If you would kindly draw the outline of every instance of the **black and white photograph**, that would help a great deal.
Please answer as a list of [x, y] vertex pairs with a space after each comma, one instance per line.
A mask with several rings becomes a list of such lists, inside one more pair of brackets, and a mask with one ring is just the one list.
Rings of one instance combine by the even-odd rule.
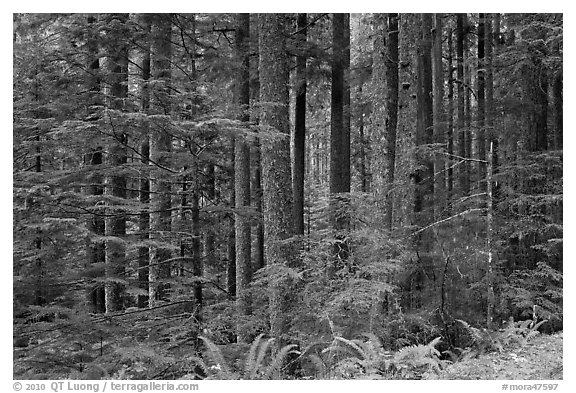
[[563, 13], [82, 13], [13, 13], [12, 134], [12, 377], [14, 390], [76, 391], [135, 390], [127, 381], [140, 381], [147, 390], [205, 390], [202, 380], [259, 380], [306, 381], [371, 380], [379, 392], [399, 381], [500, 381], [493, 390], [559, 390], [563, 380]]

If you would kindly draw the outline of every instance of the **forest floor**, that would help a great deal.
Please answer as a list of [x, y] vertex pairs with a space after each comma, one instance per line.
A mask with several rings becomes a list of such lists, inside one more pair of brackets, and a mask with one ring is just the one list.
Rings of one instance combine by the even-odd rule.
[[551, 335], [541, 334], [525, 343], [506, 347], [502, 351], [487, 353], [474, 358], [456, 362], [447, 367], [438, 375], [438, 379], [455, 379], [508, 380], [561, 380], [563, 376], [563, 331]]

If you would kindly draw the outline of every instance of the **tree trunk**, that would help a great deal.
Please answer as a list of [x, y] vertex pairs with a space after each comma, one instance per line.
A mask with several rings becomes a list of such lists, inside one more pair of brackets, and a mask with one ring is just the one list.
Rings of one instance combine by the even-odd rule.
[[[360, 112], [358, 117], [359, 141], [359, 166], [358, 170], [360, 178], [360, 191], [366, 194], [370, 190], [369, 186], [369, 182], [367, 170], [367, 158], [366, 149], [367, 139], [365, 135], [364, 122], [364, 118], [365, 114], [364, 110], [364, 106], [361, 104]], [[359, 89], [358, 93], [359, 97], [362, 97], [363, 88], [363, 84], [361, 81], [358, 89]]]
[[[527, 94], [531, 102], [531, 108], [530, 115], [526, 118], [529, 132], [528, 139], [528, 150], [532, 152], [543, 151], [548, 150], [548, 79], [546, 67], [542, 62], [541, 54], [532, 54], [532, 64], [526, 76], [526, 84]], [[543, 39], [546, 37], [539, 37], [538, 38]]]
[[[265, 247], [267, 264], [279, 267], [276, 269], [295, 268], [299, 263], [294, 242], [289, 240], [294, 234], [293, 228], [290, 149], [289, 140], [289, 128], [288, 63], [286, 55], [286, 45], [285, 14], [259, 14], [260, 101], [262, 109], [260, 122], [262, 126], [273, 131], [278, 136], [271, 138], [261, 139], [265, 238]], [[294, 296], [291, 279], [284, 273], [271, 282], [270, 307], [271, 336], [277, 338], [276, 351], [286, 343], [291, 324], [289, 305], [294, 306]]]
[[[253, 161], [252, 163], [253, 171], [251, 183], [252, 203], [254, 210], [258, 213], [258, 218], [255, 222], [254, 229], [255, 234], [254, 238], [253, 253], [253, 270], [255, 271], [265, 266], [264, 235], [264, 226], [262, 216], [263, 211], [262, 198], [261, 165], [261, 159], [260, 138], [257, 138], [254, 144], [252, 144], [250, 154]], [[258, 105], [260, 92], [258, 61], [251, 62], [251, 79], [252, 83], [250, 87], [251, 100]], [[251, 40], [253, 44], [255, 52], [258, 52], [258, 14], [252, 14], [253, 21], [251, 22], [251, 26], [255, 26], [251, 30]], [[251, 112], [251, 122], [255, 124], [259, 124], [259, 115], [254, 111]]]
[[[101, 82], [99, 75], [100, 69], [100, 61], [98, 57], [98, 46], [97, 41], [92, 34], [87, 41], [87, 47], [90, 57], [87, 65], [90, 71], [87, 81], [87, 88], [90, 92], [90, 98], [88, 109], [87, 117], [90, 121], [94, 121], [98, 120], [99, 114], [92, 108], [102, 105], [100, 84]], [[102, 146], [92, 148], [87, 157], [87, 161], [90, 166], [95, 167], [89, 175], [87, 180], [89, 184], [86, 191], [90, 195], [103, 195], [104, 191], [103, 184], [103, 179], [98, 170], [103, 163], [103, 157]], [[87, 260], [90, 265], [104, 265], [105, 261], [105, 245], [103, 241], [89, 239], [87, 247]], [[90, 302], [90, 311], [96, 313], [105, 313], [105, 293], [103, 284], [97, 284], [89, 288], [88, 298]], [[94, 208], [95, 213], [88, 218], [87, 227], [91, 236], [102, 237], [105, 233], [105, 223], [102, 214], [102, 209]], [[92, 24], [96, 21], [95, 17], [90, 16], [87, 23]]]
[[455, 160], [453, 159], [454, 151], [454, 76], [453, 74], [455, 70], [453, 67], [453, 33], [450, 28], [448, 35], [448, 97], [447, 120], [448, 125], [446, 131], [448, 160], [447, 181], [447, 204], [450, 209], [454, 185], [454, 172], [453, 167]]
[[161, 301], [168, 301], [168, 284], [161, 282], [170, 277], [170, 262], [165, 262], [171, 258], [171, 253], [167, 236], [171, 229], [171, 183], [166, 180], [166, 168], [170, 168], [171, 135], [165, 130], [170, 126], [171, 99], [170, 94], [171, 72], [171, 41], [172, 29], [171, 22], [163, 15], [156, 15], [152, 28], [153, 41], [152, 46], [151, 71], [155, 83], [151, 93], [151, 113], [155, 115], [154, 120], [150, 122], [150, 159], [153, 164], [150, 183], [150, 239], [156, 243], [150, 250], [149, 283], [149, 307], [154, 307]]
[[350, 141], [349, 128], [344, 125], [345, 84], [344, 80], [346, 65], [346, 58], [345, 49], [347, 45], [346, 40], [346, 18], [344, 14], [333, 14], [333, 23], [332, 36], [333, 40], [332, 61], [331, 106], [330, 160], [330, 197], [332, 226], [336, 234], [336, 241], [334, 247], [335, 263], [334, 267], [337, 271], [348, 257], [348, 246], [345, 233], [349, 222], [349, 218], [346, 212], [347, 208], [348, 197], [342, 194], [350, 192], [350, 172], [349, 163]]
[[386, 107], [388, 115], [386, 123], [387, 167], [387, 185], [386, 189], [387, 219], [387, 225], [390, 232], [393, 227], [393, 199], [393, 193], [395, 177], [396, 148], [397, 138], [398, 112], [398, 101], [399, 93], [398, 89], [399, 75], [398, 71], [399, 55], [399, 37], [398, 14], [390, 13], [388, 16], [388, 24], [386, 46], [387, 44], [386, 73], [386, 81], [387, 85], [386, 96]]
[[[251, 234], [249, 213], [250, 205], [250, 148], [244, 137], [236, 136], [234, 173], [235, 177], [235, 218], [236, 260], [236, 298], [237, 310], [241, 316], [251, 315], [251, 298], [249, 292], [249, 288], [252, 277], [251, 254]], [[236, 31], [235, 54], [236, 60], [239, 67], [236, 78], [235, 101], [239, 109], [238, 120], [246, 123], [250, 120], [249, 111], [249, 100], [250, 96], [249, 85], [250, 70], [249, 65], [249, 42], [250, 20], [249, 14], [237, 14], [236, 19]], [[249, 339], [247, 333], [240, 324], [238, 328], [238, 342], [245, 342]]]
[[487, 328], [492, 330], [493, 326], [494, 309], [496, 304], [494, 290], [493, 246], [493, 187], [492, 183], [493, 179], [493, 162], [492, 158], [494, 154], [493, 149], [493, 144], [491, 141], [488, 156], [486, 190], [487, 188], [487, 247], [488, 251], [487, 270], [487, 277], [488, 286], [487, 299]]
[[349, 193], [351, 188], [351, 171], [350, 167], [351, 163], [350, 154], [351, 113], [350, 104], [351, 95], [350, 90], [350, 63], [351, 59], [350, 52], [350, 13], [344, 13], [344, 42], [342, 50], [343, 54], [343, 122], [342, 145], [342, 152], [341, 163], [342, 167], [341, 172], [344, 192]]
[[465, 139], [465, 158], [468, 160], [464, 163], [466, 174], [466, 194], [470, 193], [472, 174], [472, 164], [469, 159], [473, 157], [472, 144], [472, 112], [471, 99], [472, 85], [471, 81], [472, 67], [471, 68], [472, 60], [467, 61], [467, 57], [472, 57], [468, 48], [469, 44], [466, 37], [471, 28], [467, 14], [463, 14], [464, 16], [465, 37], [464, 48], [464, 75], [465, 97], [464, 127]]
[[417, 90], [418, 81], [416, 73], [416, 50], [420, 25], [418, 14], [400, 14], [399, 53], [399, 83], [401, 87], [399, 94], [398, 115], [399, 120], [397, 130], [396, 172], [395, 176], [398, 190], [395, 200], [398, 226], [413, 225], [414, 177], [416, 163], [414, 157], [417, 103]]
[[[203, 264], [201, 252], [201, 232], [200, 215], [199, 196], [200, 184], [198, 176], [198, 164], [197, 166], [198, 157], [194, 156], [191, 168], [194, 175], [190, 195], [191, 230], [192, 234], [191, 244], [192, 266], [192, 273], [196, 280], [193, 287], [194, 305], [193, 317], [196, 323], [200, 325], [202, 321], [203, 297], [203, 291], [201, 279], [203, 275]], [[184, 190], [183, 195], [186, 195], [186, 190]], [[186, 204], [183, 204], [183, 209]]]
[[[119, 280], [124, 280], [126, 251], [122, 237], [126, 237], [126, 217], [122, 209], [114, 208], [113, 204], [107, 206], [107, 215], [105, 220], [106, 250], [106, 272], [105, 297], [106, 313], [117, 311], [123, 308], [123, 295], [124, 287]], [[105, 60], [105, 69], [107, 81], [106, 88], [106, 106], [109, 110], [124, 111], [124, 101], [128, 95], [128, 47], [126, 43], [119, 40], [115, 44], [115, 52]], [[107, 164], [116, 171], [122, 170], [122, 166], [127, 163], [127, 134], [110, 120], [113, 138], [108, 147]], [[121, 174], [110, 174], [106, 178], [105, 194], [117, 198], [126, 198], [127, 181], [125, 176]], [[125, 25], [128, 21], [128, 14], [114, 14], [109, 17], [121, 23]], [[110, 118], [114, 118], [114, 114], [110, 114]]]
[[[457, 106], [457, 128], [459, 153], [460, 159], [466, 158], [466, 143], [465, 120], [465, 99], [466, 91], [464, 69], [464, 14], [457, 14], [456, 41], [457, 76], [457, 91], [458, 95]], [[465, 162], [461, 164], [459, 173], [460, 187], [463, 194], [465, 195], [469, 193], [469, 178], [467, 172], [467, 167], [468, 163]]]
[[[200, 209], [199, 201], [200, 195], [199, 162], [198, 152], [192, 157], [191, 164], [192, 182], [191, 186], [190, 199], [191, 229], [192, 235], [191, 244], [192, 266], [192, 271], [195, 281], [193, 288], [194, 304], [193, 317], [197, 325], [200, 326], [202, 322], [203, 296], [203, 288], [201, 280], [203, 273], [203, 262], [201, 252], [201, 236]], [[198, 79], [195, 55], [196, 51], [196, 15], [192, 13], [191, 18], [192, 37], [190, 50], [192, 54], [190, 61], [190, 74], [193, 82], [197, 83]], [[197, 102], [193, 102], [190, 115], [194, 120], [197, 115], [196, 110], [197, 106]], [[184, 215], [184, 211], [186, 191], [187, 190], [183, 189], [183, 200], [182, 206]], [[184, 176], [183, 188], [185, 187], [189, 176]], [[197, 336], [195, 337], [197, 350], [199, 344]]]
[[[477, 96], [478, 100], [477, 123], [477, 135], [476, 139], [478, 156], [479, 160], [486, 161], [486, 138], [485, 119], [486, 115], [485, 100], [485, 43], [485, 13], [479, 13], [478, 36], [478, 47], [477, 52], [478, 56], [477, 81]], [[486, 189], [486, 183], [484, 177], [486, 173], [486, 164], [483, 162], [478, 162], [478, 181], [480, 186], [480, 190], [485, 191]]]
[[[205, 265], [211, 267], [215, 266], [217, 248], [215, 242], [215, 235], [211, 225], [205, 230], [204, 239], [204, 257]], [[216, 192], [216, 185], [215, 168], [214, 163], [210, 162], [204, 166], [204, 170], [207, 204], [215, 204]]]
[[[138, 223], [140, 234], [140, 240], [145, 241], [149, 239], [149, 228], [150, 222], [149, 209], [150, 193], [149, 170], [148, 172], [150, 150], [149, 141], [149, 123], [147, 119], [142, 123], [144, 138], [140, 146], [141, 162], [144, 169], [141, 171], [139, 189], [139, 202], [146, 206], [140, 215]], [[150, 96], [148, 84], [150, 77], [150, 45], [147, 38], [142, 47], [141, 71], [142, 83], [140, 90], [140, 111], [145, 114], [149, 114], [150, 100]], [[138, 254], [138, 278], [139, 288], [148, 292], [149, 258], [149, 247], [139, 247]], [[143, 26], [147, 37], [150, 35], [150, 20], [144, 13], [140, 17], [140, 22]], [[148, 306], [148, 295], [138, 295], [138, 308], [144, 308]]]
[[[105, 292], [103, 284], [97, 284], [89, 289], [89, 296], [91, 307], [91, 312], [98, 313], [103, 313], [106, 311], [105, 306]], [[88, 260], [91, 265], [104, 265], [105, 261], [105, 242], [98, 240], [90, 240], [88, 247]], [[88, 229], [93, 236], [105, 236], [105, 221], [102, 215], [103, 211], [99, 208], [94, 208], [95, 212], [88, 220]], [[104, 189], [102, 176], [97, 173], [98, 169], [95, 169], [93, 174], [89, 175], [88, 181], [90, 184], [88, 191], [90, 195], [104, 195]], [[101, 147], [96, 147], [88, 156], [89, 166], [97, 168], [103, 164], [103, 155]]]
[[[150, 255], [148, 247], [140, 247], [138, 253], [138, 287], [148, 293], [149, 285], [148, 279]], [[150, 184], [148, 176], [148, 171], [142, 171], [140, 181], [139, 202], [145, 205], [149, 205], [150, 197]], [[145, 241], [149, 239], [149, 231], [150, 219], [148, 207], [141, 212], [139, 219], [140, 240]], [[141, 144], [140, 152], [142, 165], [148, 166], [150, 152], [149, 143], [147, 140]], [[138, 308], [144, 308], [148, 307], [148, 295], [138, 295]], [[149, 126], [146, 123], [145, 127]]]
[[[486, 76], [485, 80], [486, 98], [486, 127], [488, 135], [488, 141], [492, 146], [492, 173], [494, 174], [498, 173], [498, 168], [499, 140], [499, 136], [495, 127], [494, 89], [494, 73], [493, 69], [494, 49], [494, 37], [495, 35], [492, 28], [493, 14], [485, 14], [485, 60]], [[493, 190], [494, 198], [497, 200], [499, 192], [499, 187], [495, 183]]]
[[[307, 87], [306, 74], [306, 56], [303, 49], [299, 49], [303, 52], [297, 55], [296, 64], [296, 92], [295, 115], [294, 152], [294, 171], [293, 178], [294, 206], [295, 228], [296, 234], [300, 235], [304, 235], [304, 194], [305, 160], [306, 118], [306, 91]], [[303, 48], [306, 42], [307, 13], [298, 14], [297, 23], [299, 45]]]
[[[432, 14], [421, 14], [421, 22], [420, 41], [418, 47], [418, 60], [417, 64], [418, 72], [418, 87], [417, 94], [418, 106], [416, 130], [416, 145], [421, 146], [431, 144], [433, 140], [433, 113], [432, 90], [432, 68], [431, 55], [432, 39], [431, 35], [432, 21]], [[433, 208], [434, 180], [434, 164], [428, 153], [420, 152], [417, 154], [418, 168], [414, 175], [416, 184], [414, 205], [415, 221], [417, 225], [424, 226], [433, 215]]]
[[[443, 30], [443, 24], [442, 22], [443, 14], [436, 13], [433, 40], [433, 54], [434, 104], [434, 143], [438, 146], [445, 146], [446, 126], [446, 118], [444, 110], [444, 79], [442, 54]], [[434, 163], [434, 191], [436, 210], [440, 214], [445, 207], [446, 195], [446, 174], [444, 170], [444, 157], [440, 154], [436, 153]]]
[[227, 256], [226, 261], [227, 290], [229, 295], [235, 299], [237, 291], [236, 274], [236, 260], [235, 217], [233, 211], [236, 204], [235, 199], [235, 176], [234, 172], [235, 154], [235, 147], [236, 143], [234, 138], [232, 136], [230, 146], [229, 159], [232, 170], [229, 185], [229, 199], [228, 204], [230, 208], [230, 212], [228, 218], [229, 222], [228, 227], [226, 251]]
[[374, 183], [374, 193], [376, 197], [376, 202], [374, 207], [381, 211], [387, 222], [391, 212], [387, 210], [390, 194], [387, 181], [389, 168], [388, 161], [388, 150], [390, 146], [387, 142], [388, 120], [389, 115], [387, 106], [389, 97], [388, 87], [391, 82], [388, 73], [389, 59], [388, 18], [388, 14], [384, 13], [373, 14], [374, 36], [372, 62], [371, 84], [373, 88], [371, 92], [371, 99], [374, 103], [371, 113], [371, 135], [368, 139], [373, 142], [370, 151], [373, 164], [372, 168]]
[[554, 80], [553, 90], [554, 106], [554, 113], [555, 135], [555, 145], [556, 149], [563, 149], [563, 75], [562, 71], [558, 71], [558, 72]]

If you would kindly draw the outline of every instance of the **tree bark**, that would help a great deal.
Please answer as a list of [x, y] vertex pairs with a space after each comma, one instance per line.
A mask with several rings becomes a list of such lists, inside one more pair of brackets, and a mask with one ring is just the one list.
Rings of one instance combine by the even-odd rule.
[[[360, 191], [366, 194], [370, 190], [369, 186], [369, 182], [367, 170], [367, 158], [366, 149], [367, 139], [365, 135], [365, 127], [364, 118], [365, 114], [363, 105], [362, 104], [358, 118], [359, 146], [359, 152], [358, 150], [359, 158], [359, 166], [358, 170], [360, 178]], [[364, 83], [360, 82], [358, 93], [359, 97], [362, 97], [363, 88], [363, 84]]]
[[344, 14], [333, 14], [333, 20], [332, 37], [333, 41], [332, 58], [331, 105], [330, 161], [330, 197], [332, 226], [336, 234], [336, 241], [334, 247], [335, 265], [334, 267], [337, 271], [348, 257], [348, 246], [345, 233], [349, 222], [347, 207], [348, 197], [342, 194], [350, 193], [350, 173], [349, 162], [350, 143], [349, 127], [345, 126], [344, 108], [345, 102], [345, 80], [346, 59], [345, 48], [348, 46], [346, 42], [346, 18]]
[[[434, 143], [438, 146], [444, 146], [446, 141], [446, 118], [444, 108], [444, 86], [443, 53], [442, 49], [443, 37], [443, 21], [442, 23], [443, 14], [436, 13], [433, 40], [433, 72], [434, 92], [433, 96], [434, 110]], [[446, 196], [446, 174], [444, 170], [444, 157], [440, 154], [436, 154], [434, 162], [434, 191], [436, 210], [438, 212], [442, 212], [445, 206]]]
[[[251, 234], [249, 212], [251, 199], [250, 190], [250, 148], [244, 137], [236, 136], [234, 173], [235, 177], [235, 218], [236, 260], [236, 302], [238, 311], [242, 316], [251, 315], [251, 299], [249, 291], [249, 286], [252, 279], [251, 250]], [[249, 85], [250, 78], [249, 57], [249, 42], [250, 20], [249, 14], [237, 14], [236, 19], [236, 30], [235, 57], [239, 67], [236, 78], [235, 101], [239, 111], [237, 118], [246, 124], [250, 120], [249, 111], [249, 100], [250, 96]], [[238, 330], [238, 342], [246, 342], [249, 338], [240, 323]]]
[[[457, 130], [458, 138], [459, 156], [463, 158], [467, 158], [465, 122], [465, 100], [467, 88], [465, 84], [464, 65], [464, 35], [465, 37], [464, 26], [465, 14], [457, 14], [456, 41], [457, 78], [457, 91], [458, 95], [457, 106]], [[470, 186], [469, 179], [467, 168], [469, 164], [465, 162], [461, 165], [459, 173], [460, 187], [463, 194], [468, 195]]]
[[453, 194], [454, 184], [454, 174], [453, 165], [454, 161], [453, 157], [454, 153], [454, 73], [455, 69], [453, 67], [453, 31], [450, 29], [448, 33], [448, 97], [447, 120], [448, 125], [446, 131], [448, 160], [447, 181], [447, 202], [448, 208], [450, 208]]
[[[297, 56], [296, 63], [296, 92], [295, 115], [294, 152], [294, 167], [293, 182], [294, 204], [295, 230], [298, 235], [304, 235], [304, 190], [305, 168], [306, 111], [306, 91], [307, 87], [306, 74], [306, 60], [305, 49], [301, 47]], [[306, 41], [307, 13], [298, 14], [297, 23], [299, 45], [305, 46]]]
[[[260, 84], [261, 126], [273, 132], [277, 136], [261, 139], [265, 240], [266, 259], [268, 264], [276, 269], [295, 268], [299, 263], [294, 242], [289, 239], [294, 236], [293, 225], [290, 149], [289, 143], [288, 80], [288, 63], [286, 55], [286, 43], [285, 14], [259, 14], [259, 40]], [[276, 351], [286, 343], [292, 320], [288, 311], [294, 296], [291, 280], [285, 273], [275, 277], [271, 284], [270, 305], [270, 315], [271, 335], [277, 338]]]
[[[430, 144], [433, 140], [433, 112], [432, 89], [432, 66], [431, 55], [432, 39], [431, 35], [432, 21], [432, 14], [421, 14], [421, 22], [420, 41], [418, 47], [418, 57], [417, 61], [418, 75], [418, 87], [417, 94], [418, 106], [416, 130], [416, 145], [421, 146]], [[414, 176], [415, 176], [416, 187], [414, 205], [414, 209], [416, 224], [422, 226], [426, 224], [430, 217], [433, 217], [434, 205], [429, 201], [433, 201], [434, 187], [434, 164], [428, 153], [421, 152], [417, 154], [418, 168]]]
[[[526, 76], [526, 84], [527, 94], [531, 102], [531, 108], [530, 115], [526, 118], [529, 132], [528, 139], [528, 150], [532, 152], [545, 151], [548, 149], [548, 78], [546, 66], [542, 62], [541, 53], [545, 48], [540, 49], [542, 50], [532, 52], [532, 56], [530, 69]], [[545, 40], [544, 34], [540, 33], [538, 39]]]
[[[96, 121], [99, 117], [98, 111], [95, 108], [102, 105], [101, 95], [100, 60], [98, 57], [98, 43], [92, 31], [87, 41], [87, 49], [89, 53], [89, 57], [87, 66], [90, 71], [86, 83], [90, 96], [87, 114], [87, 118], [91, 121]], [[103, 163], [103, 150], [101, 146], [91, 147], [87, 157], [88, 166], [94, 167], [87, 179], [89, 184], [86, 191], [90, 195], [103, 195], [104, 191], [103, 183], [103, 179], [98, 170]], [[103, 284], [97, 284], [88, 288], [88, 298], [90, 302], [90, 311], [96, 313], [105, 313], [105, 293]], [[87, 260], [90, 265], [104, 265], [105, 261], [105, 243], [102, 241], [89, 239], [87, 247]], [[101, 209], [94, 208], [96, 213], [88, 217], [87, 228], [92, 236], [104, 236], [105, 232], [105, 224]], [[91, 15], [88, 19], [88, 24], [92, 25], [97, 19]]]
[[390, 13], [388, 16], [388, 24], [386, 46], [387, 44], [386, 75], [386, 81], [387, 85], [386, 96], [386, 107], [388, 115], [386, 123], [387, 167], [387, 191], [386, 195], [387, 213], [387, 225], [390, 232], [393, 228], [394, 206], [393, 190], [394, 188], [396, 153], [398, 114], [398, 102], [399, 92], [398, 88], [399, 80], [398, 66], [399, 60], [399, 37], [398, 14]]
[[555, 135], [555, 145], [556, 149], [563, 149], [563, 75], [562, 71], [558, 71], [558, 72], [554, 80], [553, 90], [554, 106], [554, 113]]
[[[195, 282], [193, 288], [194, 303], [193, 318], [199, 327], [202, 322], [203, 296], [203, 288], [201, 279], [203, 275], [203, 262], [201, 252], [201, 237], [200, 206], [199, 202], [200, 196], [199, 162], [198, 152], [192, 158], [190, 167], [192, 175], [190, 198], [191, 229], [192, 235], [191, 244], [192, 266], [192, 272], [195, 278]], [[191, 14], [191, 35], [192, 37], [190, 50], [192, 54], [190, 61], [190, 73], [193, 83], [197, 83], [198, 79], [195, 55], [196, 51], [196, 14]], [[184, 216], [186, 190], [185, 189], [188, 180], [188, 176], [184, 176], [183, 183], [183, 200], [182, 207]], [[195, 119], [197, 115], [197, 103], [194, 102], [190, 113], [192, 118]], [[196, 348], [199, 344], [198, 339], [196, 336]]]
[[[149, 123], [147, 119], [142, 123], [144, 138], [140, 146], [141, 162], [144, 169], [140, 172], [139, 191], [139, 202], [146, 206], [140, 215], [138, 223], [140, 234], [140, 240], [145, 241], [149, 239], [150, 221], [149, 211], [150, 191], [149, 170], [148, 172], [150, 150], [149, 141]], [[150, 102], [150, 96], [148, 84], [150, 77], [150, 43], [148, 38], [150, 34], [150, 20], [145, 14], [139, 15], [139, 22], [143, 25], [145, 36], [145, 40], [142, 45], [141, 73], [142, 83], [140, 87], [140, 111], [145, 114], [149, 114]], [[148, 292], [149, 259], [150, 257], [148, 246], [138, 248], [138, 278], [139, 288]], [[148, 306], [148, 295], [138, 295], [138, 308], [144, 308]]]
[[226, 269], [227, 289], [229, 296], [235, 298], [237, 293], [236, 272], [236, 261], [235, 216], [233, 210], [236, 204], [235, 199], [235, 176], [234, 172], [235, 154], [235, 147], [236, 143], [234, 137], [232, 137], [230, 143], [229, 159], [232, 170], [229, 183], [228, 205], [230, 209], [228, 220], [229, 221], [226, 245]]
[[[105, 219], [106, 251], [106, 272], [105, 297], [106, 313], [117, 311], [123, 308], [123, 298], [124, 285], [120, 284], [120, 280], [124, 280], [126, 251], [122, 237], [126, 237], [126, 217], [122, 209], [114, 208], [115, 203], [107, 206], [107, 215]], [[120, 39], [114, 43], [113, 52], [106, 58], [105, 67], [107, 82], [105, 90], [106, 106], [110, 111], [124, 111], [124, 101], [128, 95], [128, 48], [127, 43]], [[110, 112], [110, 126], [113, 136], [108, 148], [107, 163], [114, 171], [121, 171], [123, 165], [127, 164], [127, 155], [126, 146], [128, 138], [121, 125], [115, 124], [114, 114]], [[106, 176], [105, 194], [117, 198], [126, 198], [127, 181], [123, 174], [113, 174]], [[125, 25], [128, 21], [128, 14], [114, 14], [109, 17], [121, 23]]]
[[[485, 62], [486, 76], [485, 80], [486, 98], [486, 126], [488, 137], [488, 142], [492, 147], [492, 174], [498, 173], [499, 159], [498, 161], [499, 147], [499, 136], [495, 127], [495, 114], [494, 99], [494, 69], [493, 65], [494, 53], [494, 35], [492, 22], [494, 18], [494, 14], [485, 14]], [[498, 199], [499, 190], [499, 186], [495, 185], [493, 190], [494, 198]]]
[[[465, 141], [465, 158], [467, 159], [471, 159], [473, 155], [472, 126], [472, 102], [471, 98], [472, 86], [471, 78], [472, 72], [472, 58], [469, 48], [470, 44], [466, 38], [471, 28], [471, 27], [467, 14], [463, 14], [465, 31], [464, 52], [464, 77], [465, 99], [464, 125]], [[470, 192], [472, 176], [472, 162], [468, 160], [464, 164], [466, 176], [465, 174], [467, 188], [466, 189], [467, 196]], [[471, 60], [466, 60], [468, 56]]]
[[391, 210], [387, 210], [391, 196], [388, 181], [389, 165], [388, 158], [388, 150], [391, 146], [388, 142], [389, 111], [387, 107], [390, 98], [389, 91], [390, 80], [388, 70], [390, 63], [388, 26], [389, 22], [388, 14], [384, 13], [373, 14], [374, 37], [372, 57], [371, 90], [371, 99], [374, 103], [370, 114], [371, 122], [371, 131], [368, 139], [372, 142], [368, 156], [372, 156], [372, 167], [374, 192], [377, 197], [375, 208], [379, 209], [385, 218], [385, 225], [387, 228]]
[[[205, 231], [204, 238], [204, 256], [205, 266], [211, 267], [215, 266], [217, 248], [215, 242], [215, 234], [211, 224]], [[216, 185], [215, 168], [214, 163], [210, 162], [205, 165], [204, 170], [207, 203], [211, 204], [215, 203], [216, 193]]]
[[491, 141], [488, 155], [487, 174], [486, 173], [487, 204], [487, 247], [488, 251], [487, 270], [487, 280], [488, 284], [487, 299], [487, 328], [492, 330], [493, 326], [494, 310], [496, 302], [495, 300], [494, 285], [493, 248], [493, 166], [493, 144]]
[[170, 166], [169, 154], [171, 150], [172, 139], [169, 132], [171, 107], [170, 87], [171, 79], [171, 66], [170, 62], [172, 53], [171, 44], [172, 29], [171, 22], [164, 15], [156, 15], [152, 27], [152, 47], [151, 72], [155, 83], [151, 93], [151, 114], [156, 115], [150, 126], [150, 160], [158, 165], [152, 166], [150, 185], [150, 239], [156, 243], [150, 250], [149, 283], [149, 307], [154, 307], [161, 301], [168, 301], [168, 284], [161, 282], [169, 277], [171, 271], [170, 263], [166, 262], [171, 256], [167, 236], [171, 229], [171, 183], [165, 179], [166, 175], [164, 168]]
[[[485, 89], [485, 34], [485, 13], [479, 13], [478, 36], [478, 47], [477, 51], [478, 59], [477, 68], [477, 96], [478, 100], [477, 117], [477, 135], [476, 139], [478, 156], [479, 160], [486, 161], [486, 137], [485, 120], [486, 116]], [[480, 161], [478, 164], [478, 182], [482, 191], [486, 191], [486, 183], [484, 177], [486, 173], [486, 164]]]
[[351, 163], [350, 154], [351, 111], [350, 104], [351, 99], [350, 86], [350, 63], [351, 59], [350, 50], [350, 13], [344, 13], [344, 29], [343, 58], [343, 122], [342, 145], [342, 150], [343, 156], [341, 157], [342, 163], [342, 179], [344, 192], [349, 193], [351, 188], [351, 171], [350, 167]]
[[[254, 226], [253, 264], [253, 270], [255, 271], [265, 266], [264, 235], [262, 193], [261, 166], [261, 159], [260, 138], [257, 138], [254, 144], [252, 144], [250, 154], [253, 161], [252, 163], [253, 171], [251, 183], [252, 205], [258, 216]], [[257, 106], [260, 98], [260, 89], [259, 78], [258, 61], [253, 61], [251, 69], [251, 84], [250, 89], [251, 99]], [[255, 26], [251, 30], [251, 40], [254, 47], [254, 52], [258, 53], [258, 14], [252, 14], [251, 26]], [[254, 124], [259, 124], [259, 117], [256, 111], [252, 111], [251, 116], [251, 122]]]
[[401, 87], [399, 94], [398, 115], [399, 119], [397, 133], [396, 172], [395, 176], [398, 189], [396, 200], [397, 222], [399, 226], [413, 225], [414, 185], [416, 166], [414, 151], [415, 147], [415, 139], [417, 104], [417, 92], [418, 88], [416, 51], [418, 39], [418, 33], [421, 24], [418, 14], [400, 14], [399, 52], [399, 83]]

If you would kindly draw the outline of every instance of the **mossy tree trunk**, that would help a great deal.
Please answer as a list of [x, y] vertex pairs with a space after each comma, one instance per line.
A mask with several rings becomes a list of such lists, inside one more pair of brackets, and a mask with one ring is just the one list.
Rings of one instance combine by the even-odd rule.
[[[105, 253], [106, 265], [105, 299], [106, 313], [117, 311], [123, 308], [123, 300], [124, 282], [126, 252], [123, 238], [126, 236], [126, 217], [122, 208], [117, 208], [113, 205], [121, 204], [120, 199], [127, 198], [127, 181], [122, 168], [127, 162], [127, 150], [128, 136], [124, 129], [121, 121], [115, 113], [125, 111], [125, 101], [128, 95], [128, 43], [119, 37], [107, 48], [108, 54], [104, 63], [104, 69], [106, 81], [105, 90], [105, 106], [109, 112], [106, 120], [111, 122], [108, 126], [111, 134], [111, 140], [107, 148], [106, 164], [111, 168], [111, 174], [106, 176], [105, 183], [105, 193], [112, 202], [107, 205], [107, 212], [105, 220], [106, 249]], [[118, 23], [126, 25], [128, 21], [128, 14], [111, 14], [109, 23], [114, 19]]]
[[294, 239], [291, 176], [289, 115], [288, 74], [288, 61], [286, 51], [286, 16], [282, 14], [259, 14], [259, 39], [261, 127], [267, 131], [267, 138], [261, 138], [261, 154], [263, 193], [266, 261], [268, 266], [278, 273], [273, 279], [270, 290], [270, 317], [271, 335], [277, 338], [276, 350], [286, 343], [291, 324], [289, 308], [294, 305], [294, 292], [292, 280], [284, 270], [288, 268], [297, 268], [299, 260]]
[[[235, 156], [234, 165], [235, 187], [235, 206], [236, 272], [236, 296], [237, 312], [242, 316], [251, 315], [251, 299], [249, 288], [252, 277], [251, 248], [250, 207], [251, 198], [250, 191], [250, 147], [244, 136], [238, 135], [235, 141]], [[235, 57], [239, 68], [236, 73], [235, 102], [238, 112], [236, 117], [247, 126], [250, 119], [249, 108], [250, 91], [249, 86], [250, 78], [249, 57], [250, 14], [236, 14], [236, 23]], [[248, 338], [240, 322], [238, 328], [238, 342], [246, 342]]]
[[170, 87], [171, 81], [171, 46], [172, 26], [170, 21], [166, 15], [155, 15], [152, 27], [152, 46], [151, 73], [154, 83], [151, 93], [151, 114], [154, 115], [150, 122], [150, 160], [152, 165], [150, 184], [150, 240], [157, 243], [150, 247], [149, 288], [149, 306], [154, 307], [160, 301], [167, 301], [169, 285], [162, 281], [170, 277], [170, 262], [165, 262], [171, 258], [171, 252], [169, 242], [166, 237], [171, 229], [171, 183], [166, 178], [170, 169], [171, 135], [169, 131], [171, 123], [170, 115], [171, 107]]

